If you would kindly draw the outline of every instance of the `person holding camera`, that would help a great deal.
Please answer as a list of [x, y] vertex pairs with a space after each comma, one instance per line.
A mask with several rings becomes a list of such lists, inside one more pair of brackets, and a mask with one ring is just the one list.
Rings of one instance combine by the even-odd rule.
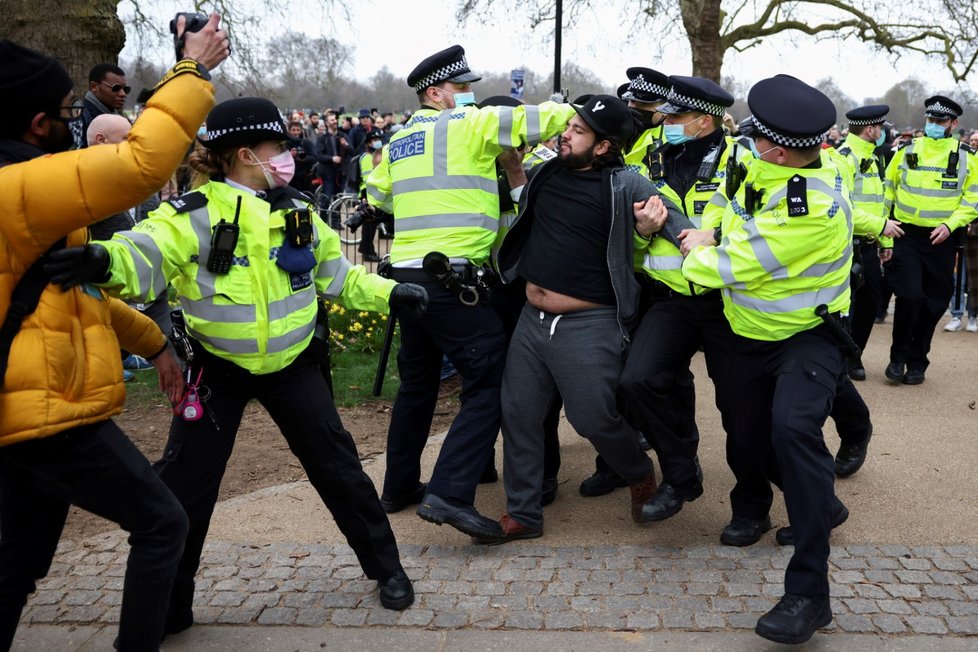
[[[362, 200], [366, 201], [366, 181], [372, 171], [379, 163], [381, 158], [383, 145], [383, 132], [378, 129], [374, 129], [366, 135], [366, 151], [352, 161], [348, 179], [347, 192], [355, 192]], [[378, 230], [378, 222], [382, 222], [385, 226], [385, 233], [393, 231], [393, 219], [386, 216], [383, 220], [371, 219], [361, 220], [362, 227], [361, 238], [358, 250], [365, 262], [380, 262], [381, 258], [376, 251], [374, 240]], [[351, 231], [356, 228], [353, 224], [347, 223]]]
[[379, 582], [381, 604], [390, 609], [406, 609], [413, 601], [413, 588], [400, 563], [397, 544], [370, 478], [363, 472], [353, 439], [342, 425], [321, 370], [313, 339], [318, 310], [317, 293], [354, 309], [387, 312], [390, 304], [406, 312], [423, 312], [428, 299], [423, 288], [393, 282], [350, 264], [341, 252], [339, 238], [312, 209], [308, 197], [288, 186], [294, 169], [285, 126], [275, 105], [267, 99], [245, 97], [222, 102], [207, 116], [205, 147], [192, 155], [190, 162], [199, 175], [196, 190], [166, 204], [131, 231], [116, 234], [109, 242], [66, 250], [57, 259], [65, 272], [54, 280], [70, 285], [91, 281], [126, 299], [149, 302], [171, 282], [180, 301], [193, 351], [188, 371], [188, 395], [178, 407], [162, 458], [154, 467], [187, 511], [190, 525], [170, 604], [165, 633], [181, 632], [193, 623], [194, 576], [222, 479], [244, 409], [251, 399], [257, 399], [269, 412], [360, 561], [367, 577]]
[[167, 72], [127, 140], [115, 146], [66, 151], [73, 145], [72, 129], [83, 112], [66, 69], [55, 59], [7, 40], [0, 40], [0, 91], [11, 100], [0, 106], [0, 261], [0, 315], [4, 320], [0, 348], [0, 625], [0, 649], [9, 650], [27, 597], [49, 570], [71, 504], [118, 523], [129, 534], [130, 548], [119, 620], [118, 650], [157, 650], [163, 630], [166, 608], [187, 529], [187, 518], [178, 501], [154, 473], [145, 458], [111, 419], [122, 410], [125, 397], [119, 343], [180, 373], [176, 362], [166, 350], [166, 339], [152, 322], [89, 284], [65, 291], [48, 283], [44, 252], [85, 244], [88, 224], [133, 206], [163, 186], [180, 161], [214, 100], [208, 71], [228, 57], [228, 41], [214, 13], [196, 33], [185, 36], [183, 58]]

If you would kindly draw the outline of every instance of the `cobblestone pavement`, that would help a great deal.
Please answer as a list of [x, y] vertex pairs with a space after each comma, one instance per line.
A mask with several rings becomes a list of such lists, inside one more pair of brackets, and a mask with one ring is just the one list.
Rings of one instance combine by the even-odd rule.
[[[758, 545], [745, 549], [706, 545], [672, 548], [657, 546], [586, 546], [506, 545], [497, 547], [401, 545], [403, 563], [417, 591], [416, 605], [401, 613], [381, 608], [374, 583], [365, 579], [354, 555], [346, 545], [243, 545], [215, 542], [205, 546], [194, 609], [197, 623], [359, 627], [366, 626], [407, 626], [430, 630], [471, 628], [475, 629], [637, 631], [684, 630], [702, 631], [752, 629], [756, 621], [781, 596], [783, 573], [791, 550]], [[835, 632], [888, 635], [978, 635], [978, 546], [922, 547], [853, 545], [833, 548], [830, 562]], [[128, 547], [122, 532], [92, 538], [82, 544], [63, 543], [49, 574], [29, 601], [23, 617], [24, 624], [109, 625], [117, 622]]]

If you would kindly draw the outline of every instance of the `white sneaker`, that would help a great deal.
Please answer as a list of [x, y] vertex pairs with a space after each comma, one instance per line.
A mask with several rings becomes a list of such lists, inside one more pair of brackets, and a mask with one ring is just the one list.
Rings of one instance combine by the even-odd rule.
[[958, 332], [962, 330], [962, 322], [960, 318], [954, 317], [951, 321], [946, 324], [943, 331], [952, 332]]
[[968, 323], [966, 329], [969, 332], [978, 332], [978, 319], [974, 318], [969, 318]]

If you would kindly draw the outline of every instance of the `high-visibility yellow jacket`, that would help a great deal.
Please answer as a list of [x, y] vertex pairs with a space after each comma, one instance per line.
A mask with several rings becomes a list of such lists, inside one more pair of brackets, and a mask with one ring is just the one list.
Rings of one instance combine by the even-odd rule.
[[892, 247], [892, 239], [881, 235], [887, 221], [888, 211], [884, 202], [884, 190], [882, 162], [875, 154], [875, 144], [850, 133], [838, 150], [832, 149], [823, 150], [823, 154], [834, 157], [836, 164], [847, 171], [844, 179], [851, 187], [852, 191], [854, 235], [879, 238], [882, 245], [887, 248]]
[[918, 226], [935, 228], [943, 223], [952, 231], [968, 224], [978, 216], [978, 161], [970, 147], [953, 138], [932, 139], [926, 136], [912, 139], [910, 144], [896, 151], [886, 170], [885, 197], [887, 212], [892, 207], [894, 219]]
[[404, 128], [393, 136], [367, 183], [368, 202], [395, 215], [395, 236], [390, 253], [392, 264], [423, 259], [427, 253], [437, 250], [451, 258], [465, 258], [477, 265], [487, 261], [498, 230], [499, 205], [495, 159], [504, 150], [524, 144], [534, 145], [561, 132], [575, 112], [571, 105], [546, 102], [538, 106], [476, 108], [469, 106], [443, 111], [427, 108], [418, 110]]
[[[849, 277], [852, 253], [852, 209], [848, 192], [839, 169], [824, 158], [820, 168], [788, 168], [757, 160], [750, 165], [746, 181], [728, 205], [722, 220], [722, 241], [718, 247], [695, 247], [685, 259], [681, 270], [689, 281], [706, 287], [722, 288], [725, 314], [734, 332], [755, 340], [779, 341], [823, 323], [813, 310], [824, 303], [831, 312], [847, 312], [850, 299]], [[808, 214], [790, 214], [789, 205], [797, 212], [799, 204], [789, 201], [788, 185], [798, 188], [803, 180]], [[744, 203], [747, 182], [764, 191], [759, 206], [751, 213]]]
[[[164, 186], [186, 152], [200, 124], [213, 104], [213, 85], [187, 73], [173, 78], [156, 91], [123, 143], [41, 156], [0, 168], [0, 321], [7, 316], [12, 291], [30, 265], [58, 240], [67, 235], [67, 246], [82, 246], [87, 240], [87, 225], [134, 206]], [[162, 335], [152, 322], [120, 303], [116, 305], [91, 286], [77, 287], [67, 292], [51, 284], [43, 292], [36, 310], [24, 321], [12, 344], [4, 385], [0, 391], [0, 446], [52, 435], [71, 428], [103, 421], [120, 412], [125, 398], [119, 347], [120, 340], [134, 353], [150, 356], [162, 347]]]
[[[389, 296], [394, 282], [366, 272], [364, 266], [354, 266], [343, 256], [338, 235], [317, 216], [304, 195], [288, 187], [268, 192], [268, 201], [219, 181], [210, 181], [191, 193], [162, 206], [132, 230], [118, 233], [104, 245], [111, 255], [110, 276], [103, 286], [124, 299], [150, 303], [172, 283], [181, 303], [189, 333], [210, 352], [255, 374], [268, 374], [285, 368], [308, 346], [314, 330], [317, 311], [316, 292], [347, 307], [387, 313]], [[285, 216], [299, 206], [312, 212], [314, 232], [310, 248], [316, 261], [308, 272], [290, 273], [275, 264], [285, 244]], [[211, 247], [212, 228], [221, 220], [233, 222], [239, 197], [241, 201], [238, 238], [230, 271], [222, 275], [209, 272], [206, 267]]]
[[[752, 158], [749, 152], [729, 138], [724, 138], [720, 143], [721, 147], [716, 153], [718, 160], [712, 175], [709, 179], [697, 179], [685, 196], [680, 197], [664, 178], [651, 179], [661, 193], [681, 208], [697, 229], [704, 228], [715, 228], [719, 226], [722, 213], [714, 212], [709, 223], [704, 223], [704, 211], [714, 196], [719, 195], [725, 201], [725, 187], [727, 163], [732, 154], [742, 161]], [[649, 242], [637, 235], [636, 239], [637, 265], [648, 276], [669, 286], [673, 291], [686, 295], [692, 295], [692, 289], [682, 273], [683, 258], [678, 248], [666, 238], [654, 238]]]

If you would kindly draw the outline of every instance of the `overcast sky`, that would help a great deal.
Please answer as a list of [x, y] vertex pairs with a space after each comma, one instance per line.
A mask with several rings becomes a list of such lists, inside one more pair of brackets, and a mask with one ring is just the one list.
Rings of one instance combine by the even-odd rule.
[[[530, 31], [523, 22], [501, 17], [483, 22], [471, 20], [460, 26], [455, 19], [456, 0], [356, 0], [345, 3], [355, 9], [352, 24], [316, 15], [315, 2], [291, 4], [293, 18], [290, 24], [270, 19], [261, 30], [269, 35], [282, 28], [335, 38], [353, 49], [354, 73], [365, 80], [384, 66], [403, 78], [423, 57], [454, 43], [462, 44], [473, 71], [505, 71], [522, 66], [545, 75], [553, 69], [553, 42], [549, 25]], [[728, 52], [722, 74], [751, 82], [779, 73], [789, 73], [812, 84], [829, 75], [845, 93], [859, 101], [866, 97], [879, 97], [894, 84], [910, 76], [920, 79], [929, 89], [953, 89], [953, 79], [940, 60], [908, 55], [895, 62], [860, 43], [834, 40], [818, 42], [808, 36], [787, 34], [771, 38], [745, 53]], [[669, 74], [691, 74], [689, 47], [682, 34], [664, 36], [650, 28], [643, 34], [627, 38], [632, 21], [612, 11], [616, 0], [602, 0], [603, 10], [582, 16], [574, 26], [564, 29], [563, 60], [594, 71], [611, 89], [625, 80], [624, 69], [631, 66], [648, 66]], [[173, 0], [154, 0], [150, 8], [164, 25], [176, 10], [187, 7]], [[237, 0], [233, 6], [244, 10], [253, 5], [258, 12], [263, 4], [253, 0]], [[135, 59], [135, 40], [130, 37], [121, 58]], [[154, 58], [160, 62], [173, 55], [164, 48]], [[966, 84], [978, 93], [978, 72]], [[130, 8], [124, 2], [119, 9], [123, 17]], [[590, 89], [570, 89], [573, 93]]]

